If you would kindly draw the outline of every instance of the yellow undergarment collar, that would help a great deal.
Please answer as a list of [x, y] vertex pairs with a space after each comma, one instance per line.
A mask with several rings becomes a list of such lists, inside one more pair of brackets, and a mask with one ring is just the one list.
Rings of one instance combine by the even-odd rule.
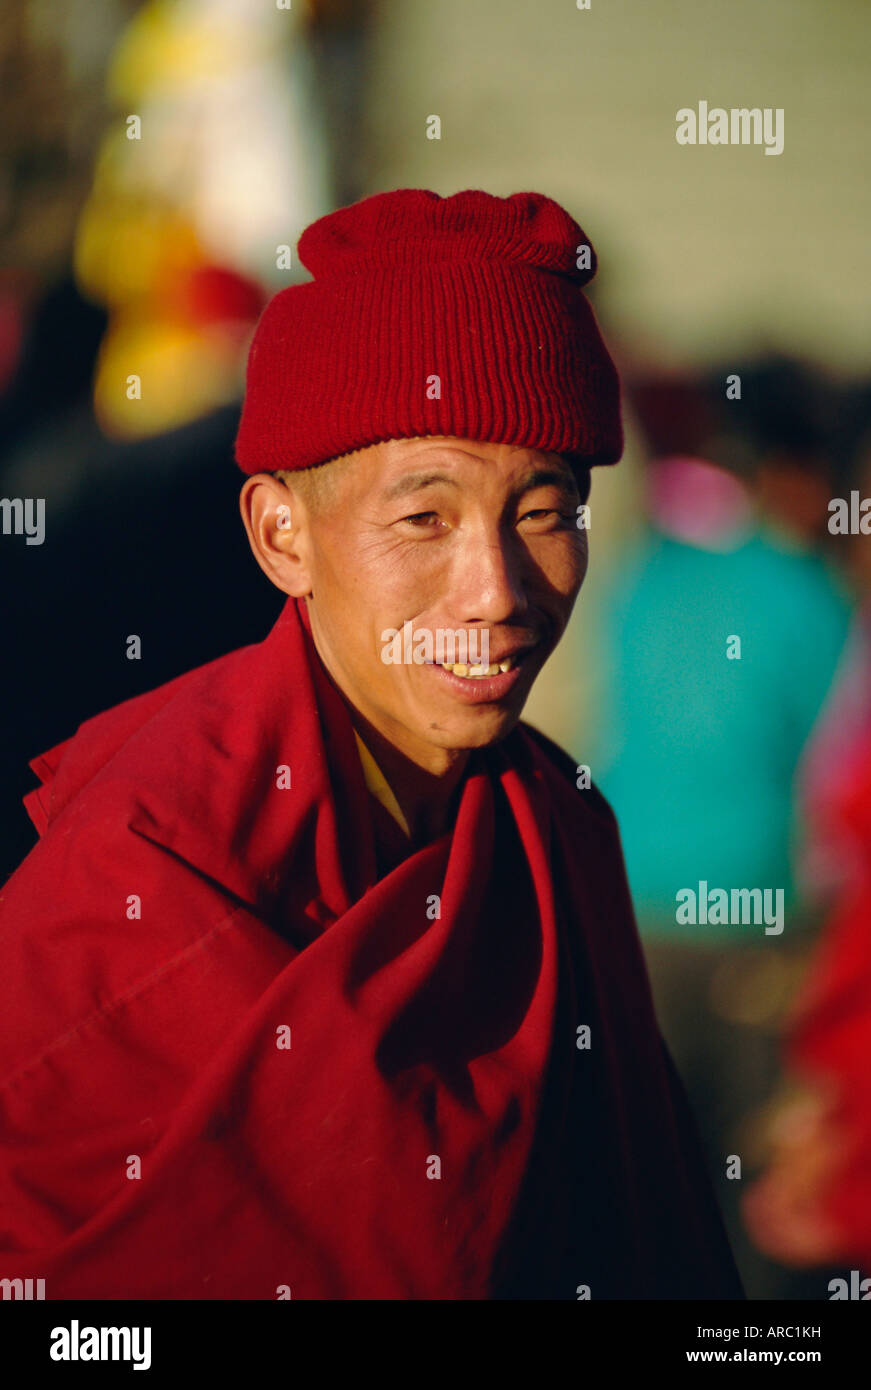
[[370, 793], [378, 800], [404, 832], [410, 839], [410, 830], [405, 817], [394, 794], [368, 748], [363, 742], [355, 729], [354, 734], [361, 760], [365, 784]]

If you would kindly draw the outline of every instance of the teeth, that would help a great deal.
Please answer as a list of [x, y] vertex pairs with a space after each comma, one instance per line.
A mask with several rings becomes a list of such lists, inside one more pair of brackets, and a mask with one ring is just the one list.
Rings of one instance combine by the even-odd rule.
[[439, 663], [443, 669], [463, 678], [471, 678], [494, 677], [501, 673], [505, 673], [514, 668], [515, 660], [513, 656], [509, 656], [498, 663], [492, 663], [488, 665], [444, 662]]
[[488, 665], [478, 664], [469, 666], [463, 663], [456, 663], [452, 665], [444, 662], [444, 669], [452, 671], [456, 675], [466, 678], [492, 677], [510, 670], [514, 662], [510, 657], [497, 664], [493, 663]]

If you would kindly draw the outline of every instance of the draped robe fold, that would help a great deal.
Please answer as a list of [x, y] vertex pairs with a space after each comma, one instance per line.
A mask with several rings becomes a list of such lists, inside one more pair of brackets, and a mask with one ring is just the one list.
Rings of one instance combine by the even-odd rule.
[[31, 764], [43, 784], [25, 799], [41, 838], [0, 895], [0, 1276], [45, 1278], [47, 1299], [458, 1299], [742, 1298], [684, 1097], [655, 1020], [613, 813], [596, 788], [578, 790], [568, 755], [523, 722], [502, 742], [472, 754], [452, 829], [379, 876], [373, 817], [348, 711], [315, 652], [304, 606], [290, 599], [268, 637], [103, 713]]

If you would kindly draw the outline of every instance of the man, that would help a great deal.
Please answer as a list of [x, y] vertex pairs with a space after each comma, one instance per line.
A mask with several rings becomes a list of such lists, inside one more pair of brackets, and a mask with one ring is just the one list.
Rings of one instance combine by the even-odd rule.
[[[46, 1297], [270, 1299], [712, 1298], [742, 1296], [679, 1088], [654, 1020], [612, 812], [557, 747], [518, 720], [532, 682], [564, 630], [587, 565], [582, 513], [591, 465], [616, 461], [621, 449], [617, 377], [581, 288], [596, 266], [582, 229], [549, 198], [398, 190], [338, 211], [306, 229], [298, 250], [315, 280], [280, 292], [266, 308], [252, 345], [236, 457], [247, 475], [240, 503], [256, 559], [289, 600], [269, 637], [99, 716], [33, 765], [45, 785], [27, 799], [43, 839], [7, 885], [3, 910], [3, 1266], [46, 1279]], [[191, 517], [197, 563], [221, 564]]]

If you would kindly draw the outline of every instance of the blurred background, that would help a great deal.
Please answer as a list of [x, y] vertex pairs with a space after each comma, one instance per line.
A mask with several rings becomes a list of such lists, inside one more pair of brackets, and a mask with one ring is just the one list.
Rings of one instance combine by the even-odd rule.
[[[26, 763], [101, 710], [267, 633], [282, 604], [249, 555], [236, 504], [241, 480], [232, 459], [248, 343], [266, 299], [306, 275], [295, 255], [302, 228], [332, 208], [393, 187], [545, 192], [568, 208], [596, 246], [601, 267], [590, 295], [625, 383], [626, 456], [617, 468], [595, 470], [591, 503], [591, 569], [568, 634], [540, 680], [525, 714], [585, 764], [616, 810], [661, 1025], [692, 1098], [710, 1169], [750, 1297], [825, 1298], [831, 1275], [871, 1265], [871, 1104], [865, 1065], [871, 1029], [871, 535], [830, 532], [830, 500], [871, 497], [871, 190], [867, 164], [871, 15], [865, 0], [593, 1], [588, 11], [567, 0], [287, 0], [14, 0], [0, 16], [4, 106], [0, 138], [0, 497], [45, 500], [45, 538], [30, 545], [10, 502], [0, 537], [3, 685], [1, 882], [36, 840], [20, 799], [34, 783]], [[675, 113], [704, 99], [711, 105], [784, 108], [784, 152], [771, 158], [760, 146], [688, 147], [675, 143]], [[709, 886], [784, 889], [785, 927], [677, 925], [676, 893]], [[141, 638], [141, 659], [127, 660], [129, 636]]]

